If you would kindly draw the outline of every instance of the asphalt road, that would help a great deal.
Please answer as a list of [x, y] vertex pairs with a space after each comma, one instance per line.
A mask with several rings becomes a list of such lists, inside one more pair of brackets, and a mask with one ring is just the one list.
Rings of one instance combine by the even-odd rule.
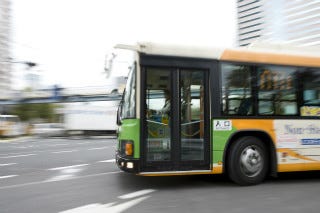
[[53, 138], [41, 139], [28, 137], [0, 143], [0, 213], [39, 213], [62, 212], [66, 213], [127, 212], [134, 213], [187, 212], [215, 212], [219, 213], [224, 212], [230, 213], [251, 212], [267, 213], [274, 212], [280, 213], [285, 212], [319, 212], [320, 206], [320, 172], [284, 174], [275, 179], [269, 179], [264, 183], [256, 186], [246, 187], [240, 187], [232, 183], [225, 176], [187, 176], [165, 177], [144, 177], [136, 176], [119, 171], [114, 162], [114, 151], [117, 140], [109, 138]]

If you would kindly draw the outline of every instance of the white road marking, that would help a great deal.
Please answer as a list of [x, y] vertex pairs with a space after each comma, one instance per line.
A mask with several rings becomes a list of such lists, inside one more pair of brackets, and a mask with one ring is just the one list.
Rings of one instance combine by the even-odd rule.
[[65, 168], [61, 170], [58, 171], [60, 171], [59, 174], [47, 180], [46, 181], [46, 182], [50, 182], [61, 181], [73, 178], [75, 175], [76, 177], [76, 173], [78, 173], [84, 169], [77, 167], [72, 166], [74, 167]]
[[44, 182], [53, 182], [67, 180], [72, 178], [73, 177], [75, 176], [71, 174], [67, 174], [63, 175], [59, 175], [49, 179]]
[[[13, 152], [15, 153], [10, 153], [0, 154], [0, 156], [6, 156], [13, 155], [17, 155], [26, 154], [26, 152]], [[29, 151], [28, 153], [30, 153]]]
[[70, 144], [48, 144], [47, 146], [53, 147], [60, 146], [66, 146]]
[[34, 145], [31, 145], [27, 146], [14, 146], [10, 148], [23, 149], [30, 148], [34, 147]]
[[62, 167], [51, 168], [47, 170], [51, 171], [62, 170], [67, 169], [80, 167], [84, 166], [88, 166], [90, 164], [79, 164], [78, 165], [74, 165]]
[[5, 164], [0, 164], [0, 167], [9, 166], [17, 164], [18, 163], [9, 163]]
[[61, 213], [84, 213], [89, 212], [87, 213], [93, 212], [91, 213], [107, 212], [104, 210], [106, 210], [104, 206], [102, 204], [94, 203], [95, 204], [91, 204], [83, 206], [68, 210], [60, 212]]
[[79, 150], [67, 150], [63, 151], [51, 152], [54, 154], [67, 153], [76, 152]]
[[136, 198], [136, 199], [115, 205], [115, 203], [99, 204], [96, 203], [68, 210], [59, 213], [107, 213], [105, 212], [112, 213], [120, 213], [134, 206], [147, 199], [152, 196], [146, 196], [144, 197]]
[[18, 155], [31, 154], [38, 153], [51, 152], [58, 151], [55, 149], [49, 149], [51, 150], [37, 151], [31, 151], [33, 152], [29, 151], [14, 152], [10, 153], [0, 154], [0, 158], [3, 156]]
[[154, 189], [144, 189], [146, 190], [142, 190], [127, 194], [120, 196], [117, 198], [124, 199], [129, 199], [137, 197], [151, 193], [155, 191]]
[[20, 149], [24, 149], [28, 147], [25, 146], [13, 146], [9, 148]]
[[113, 159], [108, 160], [98, 161], [98, 163], [113, 163], [117, 160]]
[[147, 199], [151, 197], [152, 196], [147, 196], [143, 197], [137, 198], [136, 199], [129, 201], [128, 201], [124, 203], [109, 207], [108, 209], [107, 207], [107, 212], [114, 213], [120, 213], [128, 209], [133, 206], [134, 206]]
[[97, 150], [107, 149], [110, 147], [107, 146], [103, 146], [105, 147], [92, 148], [88, 149], [88, 151]]
[[92, 144], [92, 142], [84, 142], [80, 143], [75, 143], [78, 145], [88, 144]]
[[[21, 184], [12, 185], [0, 187], [0, 190], [5, 189], [10, 189], [14, 188], [25, 187], [29, 186], [42, 184], [49, 183], [51, 182], [45, 181], [41, 181], [39, 182], [32, 182]], [[121, 171], [116, 171], [112, 172], [100, 173], [88, 175], [82, 176], [78, 176], [67, 179], [68, 180], [72, 180], [88, 178], [97, 177], [106, 175], [122, 173]]]
[[24, 157], [33, 156], [37, 154], [24, 154], [26, 155], [21, 155], [7, 156], [3, 156], [5, 157], [1, 156], [0, 158], [4, 159], [13, 158]]
[[83, 170], [83, 168], [68, 168], [63, 170], [62, 169], [61, 173], [70, 174], [79, 172]]
[[6, 176], [0, 176], [0, 179], [5, 179], [18, 176], [19, 175], [10, 175]]

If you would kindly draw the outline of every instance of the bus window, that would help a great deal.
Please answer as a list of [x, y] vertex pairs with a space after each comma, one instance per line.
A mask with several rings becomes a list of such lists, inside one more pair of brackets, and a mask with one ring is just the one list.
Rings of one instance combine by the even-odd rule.
[[135, 102], [136, 94], [136, 75], [135, 64], [130, 71], [126, 86], [126, 88], [123, 94], [123, 100], [124, 100], [121, 111], [122, 117], [124, 119], [129, 118], [133, 118], [137, 115], [135, 115], [136, 111], [136, 106]]
[[171, 130], [170, 126], [171, 118], [170, 110], [171, 88], [169, 83], [168, 85], [168, 80], [170, 76], [170, 71], [165, 69], [150, 68], [147, 70], [146, 81], [146, 107], [147, 129], [147, 137], [146, 141], [147, 153], [147, 161], [167, 161], [172, 159], [170, 154], [171, 148]]
[[258, 74], [258, 113], [261, 115], [297, 115], [298, 113], [297, 107], [296, 82], [296, 68], [289, 67], [275, 66], [259, 66], [257, 70]]
[[320, 70], [318, 69], [309, 69], [302, 73], [303, 85], [303, 97], [304, 105], [307, 105], [320, 106], [320, 81]]
[[319, 69], [308, 69], [303, 72], [302, 73], [303, 94], [303, 104], [300, 110], [302, 116], [320, 116], [320, 76]]
[[181, 152], [181, 159], [185, 161], [192, 160], [204, 160], [204, 106], [204, 87], [205, 77], [204, 72], [200, 71], [186, 70], [182, 70], [180, 76], [180, 94], [181, 98], [180, 102], [181, 108], [180, 122]]
[[244, 65], [240, 65], [225, 63], [221, 64], [222, 87], [223, 107], [223, 115], [252, 115], [252, 105], [253, 101], [252, 101], [251, 78], [251, 67]]

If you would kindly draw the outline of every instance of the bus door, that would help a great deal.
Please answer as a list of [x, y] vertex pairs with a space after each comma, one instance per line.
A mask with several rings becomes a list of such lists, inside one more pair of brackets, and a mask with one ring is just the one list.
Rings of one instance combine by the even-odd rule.
[[204, 170], [210, 170], [209, 124], [208, 83], [208, 72], [205, 70], [174, 68], [176, 69], [147, 67], [144, 69], [144, 96], [143, 103], [144, 107], [143, 124], [142, 128], [144, 135], [142, 141], [143, 146], [142, 155], [142, 170], [146, 172], [177, 171]]

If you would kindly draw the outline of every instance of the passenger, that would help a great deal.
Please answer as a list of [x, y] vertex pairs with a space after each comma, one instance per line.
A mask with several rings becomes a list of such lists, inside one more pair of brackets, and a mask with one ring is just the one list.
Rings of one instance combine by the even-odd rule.
[[166, 89], [167, 90], [164, 90], [165, 103], [161, 110], [160, 109], [160, 114], [163, 115], [171, 116], [170, 115], [171, 106], [170, 103], [170, 91]]

